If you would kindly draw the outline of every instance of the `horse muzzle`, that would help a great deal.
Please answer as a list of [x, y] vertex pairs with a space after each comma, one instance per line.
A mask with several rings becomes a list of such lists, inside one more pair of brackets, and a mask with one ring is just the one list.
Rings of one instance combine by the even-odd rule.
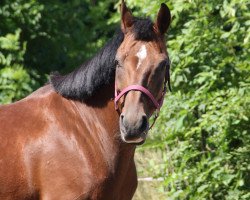
[[146, 138], [149, 126], [148, 125], [148, 121], [147, 116], [143, 114], [141, 115], [135, 114], [137, 115], [127, 114], [121, 114], [120, 117], [120, 125], [121, 137], [123, 141], [127, 143], [138, 144], [143, 144]]

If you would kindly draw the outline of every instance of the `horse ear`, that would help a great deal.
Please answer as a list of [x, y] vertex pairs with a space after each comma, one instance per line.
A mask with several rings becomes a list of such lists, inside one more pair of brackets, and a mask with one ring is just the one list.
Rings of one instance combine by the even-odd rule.
[[122, 0], [121, 7], [121, 28], [124, 33], [127, 33], [129, 28], [132, 27], [132, 26], [134, 22], [134, 20], [132, 14], [128, 8], [127, 7], [124, 1], [125, 0]]
[[160, 34], [164, 35], [168, 29], [171, 22], [171, 16], [170, 11], [167, 5], [163, 3], [162, 2], [161, 7], [158, 13], [157, 18], [155, 25], [156, 29], [158, 30]]

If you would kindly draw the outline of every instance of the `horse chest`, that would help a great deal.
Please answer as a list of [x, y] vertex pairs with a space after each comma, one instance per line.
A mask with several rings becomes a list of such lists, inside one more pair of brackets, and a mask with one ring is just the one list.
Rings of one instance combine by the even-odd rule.
[[38, 187], [41, 194], [41, 199], [58, 199], [73, 200], [98, 199], [117, 200], [126, 198], [126, 200], [130, 199], [127, 195], [132, 196], [136, 186], [136, 173], [133, 160], [133, 151], [123, 151], [115, 145], [107, 145], [110, 147], [94, 144], [94, 141], [85, 141], [81, 144], [77, 143], [71, 137], [71, 142], [63, 142], [65, 138], [57, 139], [57, 142], [52, 145], [47, 145], [54, 147], [41, 153], [37, 156], [38, 160], [33, 160], [33, 163], [40, 163], [39, 166], [34, 166], [33, 170], [34, 174], [39, 174], [39, 177], [31, 177]]

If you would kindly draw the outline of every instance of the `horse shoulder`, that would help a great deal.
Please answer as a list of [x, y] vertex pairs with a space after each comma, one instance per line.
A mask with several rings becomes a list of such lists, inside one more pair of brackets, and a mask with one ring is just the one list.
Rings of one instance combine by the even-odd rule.
[[32, 197], [35, 195], [36, 187], [32, 179], [32, 172], [29, 157], [34, 156], [38, 148], [31, 149], [27, 153], [27, 147], [35, 141], [37, 141], [42, 138], [48, 127], [47, 119], [43, 109], [45, 106], [47, 97], [52, 94], [48, 87], [43, 87], [26, 98], [12, 104], [0, 106], [0, 156], [0, 199], [23, 199]]
[[[32, 199], [71, 199], [94, 199], [105, 196], [109, 199], [123, 199], [122, 197], [129, 199], [136, 185], [136, 173], [134, 168], [129, 166], [130, 170], [126, 172], [118, 171], [121, 169], [118, 162], [120, 154], [119, 149], [119, 140], [116, 131], [119, 135], [118, 124], [113, 121], [117, 114], [113, 110], [113, 103], [108, 103], [107, 106], [101, 109], [95, 109], [90, 106], [84, 105], [78, 108], [77, 103], [66, 99], [55, 93], [50, 86], [45, 86], [24, 99], [16, 103], [0, 107], [0, 137], [1, 143], [0, 160], [1, 164], [0, 177], [0, 194], [1, 199], [5, 199], [9, 197], [15, 200], [14, 195], [20, 199], [28, 197]], [[123, 190], [123, 185], [129, 189]], [[106, 188], [114, 189], [114, 191], [110, 191]], [[121, 197], [122, 192], [119, 191], [126, 191]], [[20, 189], [20, 193], [16, 192]]]

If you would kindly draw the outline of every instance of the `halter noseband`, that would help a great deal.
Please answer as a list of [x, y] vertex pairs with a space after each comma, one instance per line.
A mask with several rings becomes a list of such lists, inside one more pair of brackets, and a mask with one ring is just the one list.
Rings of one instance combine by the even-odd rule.
[[133, 91], [139, 91], [146, 95], [151, 101], [156, 109], [156, 111], [157, 111], [153, 122], [149, 129], [151, 129], [155, 123], [161, 108], [163, 104], [164, 99], [166, 92], [167, 82], [168, 84], [169, 89], [171, 92], [170, 79], [170, 75], [169, 71], [170, 65], [169, 62], [167, 66], [166, 73], [164, 83], [164, 88], [162, 92], [162, 95], [159, 100], [156, 100], [156, 99], [150, 91], [146, 88], [140, 85], [131, 85], [125, 88], [120, 92], [117, 91], [117, 87], [115, 85], [115, 97], [114, 101], [115, 105], [115, 109], [118, 110], [118, 102], [120, 98], [128, 93], [128, 92]]
[[120, 98], [126, 94], [131, 91], [139, 91], [145, 94], [152, 102], [157, 110], [161, 110], [160, 109], [162, 106], [164, 98], [166, 91], [166, 89], [164, 85], [164, 90], [160, 99], [160, 100], [157, 101], [150, 91], [144, 87], [140, 85], [131, 85], [125, 88], [118, 94], [117, 90], [115, 90], [115, 107], [117, 111], [118, 109], [118, 102]]

